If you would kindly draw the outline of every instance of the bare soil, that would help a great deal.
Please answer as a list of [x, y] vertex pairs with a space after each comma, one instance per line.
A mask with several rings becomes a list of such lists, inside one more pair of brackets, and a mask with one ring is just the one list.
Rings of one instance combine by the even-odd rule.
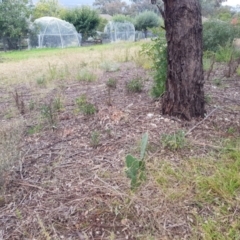
[[[24, 103], [25, 109], [22, 116], [19, 112], [17, 116], [25, 121], [24, 135], [20, 144], [21, 158], [4, 176], [4, 184], [0, 201], [0, 239], [143, 239], [155, 239], [146, 237], [151, 235], [157, 239], [191, 239], [191, 232], [192, 224], [187, 220], [186, 215], [188, 210], [163, 201], [156, 193], [156, 189], [149, 187], [147, 182], [140, 188], [147, 190], [143, 196], [130, 191], [130, 181], [125, 174], [125, 156], [130, 153], [137, 156], [139, 149], [139, 142], [143, 133], [148, 132], [149, 136], [149, 145], [147, 159], [156, 158], [160, 161], [164, 158], [177, 163], [189, 157], [203, 157], [216, 149], [224, 138], [240, 136], [240, 77], [235, 74], [227, 79], [222, 77], [226, 66], [220, 65], [213, 71], [210, 79], [205, 83], [206, 105], [206, 119], [194, 119], [188, 122], [171, 117], [161, 115], [161, 100], [153, 100], [149, 94], [152, 83], [151, 75], [143, 69], [138, 67], [132, 62], [121, 63], [119, 72], [106, 72], [95, 82], [81, 82], [73, 81], [66, 84], [59, 81], [55, 87], [42, 97], [37, 90], [29, 85], [20, 85], [14, 86]], [[56, 126], [52, 127], [46, 120], [44, 125], [40, 132], [29, 135], [29, 130], [38, 124], [39, 106], [44, 103], [48, 103], [60, 94], [64, 101], [64, 107], [57, 115]], [[162, 134], [171, 134], [181, 129], [187, 134], [188, 146], [178, 151], [171, 151], [163, 147], [161, 140]], [[17, 112], [16, 101], [12, 96], [11, 90], [1, 87], [0, 115], [2, 123], [13, 120], [14, 118], [6, 119], [6, 113], [8, 109], [14, 107]], [[74, 100], [85, 93], [88, 100], [97, 107], [97, 113], [87, 116], [78, 111]], [[126, 88], [127, 82], [140, 76], [144, 81], [143, 91], [139, 93], [129, 93]], [[117, 79], [117, 87], [109, 92], [105, 84], [111, 78]], [[30, 111], [28, 106], [36, 98], [38, 102], [38, 107]]]

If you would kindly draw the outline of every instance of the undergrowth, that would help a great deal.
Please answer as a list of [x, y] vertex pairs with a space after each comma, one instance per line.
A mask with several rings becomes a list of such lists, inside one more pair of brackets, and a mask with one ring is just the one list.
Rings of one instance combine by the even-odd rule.
[[168, 160], [160, 159], [155, 159], [152, 163], [148, 163], [147, 168], [147, 174], [152, 176], [152, 180], [157, 184], [159, 193], [162, 193], [165, 199], [173, 208], [179, 204], [184, 205], [183, 208], [188, 209], [185, 213], [191, 218], [192, 224], [192, 239], [199, 239], [200, 235], [202, 239], [239, 239], [240, 233], [240, 220], [238, 216], [240, 195], [240, 139], [235, 140], [229, 140], [216, 156], [211, 156], [204, 158], [192, 158], [183, 160], [179, 163], [172, 162]]
[[20, 118], [20, 119], [7, 122], [3, 122], [1, 123], [0, 136], [0, 183], [0, 190], [2, 185], [4, 181], [3, 177], [4, 175], [4, 171], [9, 170], [9, 168], [16, 164], [20, 159], [21, 153], [20, 148], [20, 144], [22, 136], [24, 129], [24, 123], [23, 119]]
[[147, 43], [143, 44], [141, 52], [141, 54], [147, 55], [147, 56], [152, 63], [153, 77], [154, 82], [153, 86], [151, 90], [151, 95], [155, 98], [162, 96], [165, 91], [167, 75], [167, 45], [163, 29], [157, 29], [159, 30], [154, 30], [154, 33], [158, 36], [157, 38], [153, 38], [151, 44]]

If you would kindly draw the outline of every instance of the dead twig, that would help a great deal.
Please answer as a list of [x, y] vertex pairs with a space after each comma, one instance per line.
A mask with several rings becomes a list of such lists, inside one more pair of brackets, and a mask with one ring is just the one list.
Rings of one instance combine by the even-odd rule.
[[201, 124], [208, 118], [217, 110], [220, 108], [218, 107], [217, 107], [211, 111], [204, 119], [199, 122], [188, 131], [185, 135], [186, 136], [190, 134], [193, 130]]
[[17, 184], [24, 186], [26, 186], [36, 188], [43, 191], [50, 193], [52, 193], [52, 191], [50, 191], [36, 185], [31, 184], [24, 182], [17, 182]]

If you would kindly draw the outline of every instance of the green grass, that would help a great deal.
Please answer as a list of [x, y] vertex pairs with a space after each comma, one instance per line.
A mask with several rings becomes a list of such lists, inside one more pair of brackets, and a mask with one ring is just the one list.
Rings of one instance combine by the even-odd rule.
[[136, 78], [131, 80], [126, 84], [126, 88], [128, 92], [134, 93], [138, 93], [142, 92], [144, 86], [143, 83], [143, 79], [139, 77]]
[[[32, 83], [34, 80], [39, 86], [44, 85], [41, 78], [45, 77], [48, 82], [48, 85], [54, 86], [56, 81], [61, 80], [65, 82], [75, 80], [79, 77], [79, 73], [82, 69], [87, 67], [97, 75], [101, 75], [104, 70], [113, 71], [117, 70], [115, 66], [118, 66], [118, 59], [120, 54], [126, 49], [130, 59], [140, 48], [141, 42], [137, 43], [128, 43], [108, 44], [74, 48], [68, 48], [64, 49], [54, 48], [35, 49], [27, 50], [6, 52], [1, 55], [3, 62], [1, 63], [0, 78], [1, 83], [9, 85], [18, 83]], [[112, 69], [112, 64], [106, 67], [108, 69], [102, 69], [101, 64], [107, 60], [110, 63], [114, 63], [114, 69]]]
[[236, 71], [237, 75], [240, 76], [240, 66], [239, 66]]
[[127, 48], [140, 45], [140, 43], [136, 43], [128, 42], [130, 43], [124, 42], [116, 45], [114, 44], [95, 45], [91, 46], [83, 47], [61, 48], [44, 48], [40, 49], [20, 50], [10, 51], [2, 53], [1, 56], [4, 60], [5, 61], [19, 61], [27, 59], [35, 58], [48, 57], [55, 55], [60, 56], [69, 53], [77, 53], [75, 52], [81, 53], [85, 53], [95, 51], [103, 51], [108, 49], [117, 50], [115, 49]]
[[[226, 141], [228, 142], [217, 155], [204, 158], [192, 158], [183, 160], [179, 163], [175, 163], [165, 159], [156, 160], [154, 164], [149, 163], [147, 167], [148, 171], [148, 175], [152, 176], [158, 187], [158, 191], [163, 193], [166, 202], [171, 202], [172, 208], [179, 204], [184, 205], [183, 208], [188, 209], [190, 215], [193, 215], [194, 220], [193, 229], [193, 236], [200, 233], [203, 239], [215, 240], [222, 239], [240, 239], [240, 221], [238, 211], [239, 211], [240, 189], [240, 139]], [[200, 239], [196, 237], [190, 239]]]
[[228, 62], [232, 59], [236, 59], [240, 57], [240, 51], [235, 50], [232, 46], [227, 46], [225, 47], [219, 47], [219, 49], [216, 53], [215, 58], [216, 56], [216, 61], [219, 62]]

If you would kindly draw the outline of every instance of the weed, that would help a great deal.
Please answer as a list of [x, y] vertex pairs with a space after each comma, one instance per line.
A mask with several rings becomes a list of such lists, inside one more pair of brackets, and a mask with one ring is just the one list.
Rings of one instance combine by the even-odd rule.
[[206, 94], [204, 97], [205, 102], [208, 104], [210, 104], [212, 101], [212, 97], [211, 96]]
[[37, 215], [38, 223], [40, 227], [41, 231], [41, 236], [42, 234], [43, 238], [47, 240], [51, 240], [50, 234], [49, 233], [44, 225], [43, 221], [40, 219], [39, 215]]
[[127, 49], [126, 47], [123, 51], [123, 54], [120, 54], [118, 58], [118, 61], [121, 62], [129, 62], [131, 59], [130, 50], [128, 46]]
[[141, 142], [140, 159], [136, 158], [131, 155], [127, 155], [125, 160], [127, 168], [126, 173], [127, 177], [131, 179], [131, 188], [133, 191], [137, 189], [146, 178], [145, 171], [145, 165], [144, 158], [148, 140], [148, 135], [149, 134], [145, 133], [142, 138]]
[[56, 126], [57, 118], [56, 119], [57, 112], [55, 108], [54, 107], [52, 99], [50, 102], [41, 106], [41, 115], [46, 119], [53, 129], [57, 127]]
[[96, 106], [95, 108], [94, 104], [88, 102], [85, 94], [81, 96], [75, 100], [79, 110], [85, 115], [93, 115], [96, 111]]
[[109, 88], [115, 89], [117, 85], [117, 80], [113, 78], [111, 78], [109, 79], [108, 80], [106, 83], [106, 86]]
[[29, 105], [29, 110], [32, 111], [35, 109], [35, 102], [32, 100], [30, 100]]
[[88, 103], [84, 104], [81, 108], [81, 112], [86, 115], [91, 115], [95, 114], [96, 110], [95, 106], [93, 106], [95, 105], [91, 103]]
[[130, 53], [129, 48], [125, 48], [124, 53], [123, 62], [126, 62], [130, 61], [130, 56], [129, 58]]
[[22, 213], [21, 212], [18, 208], [15, 210], [15, 214], [18, 219], [22, 219]]
[[57, 65], [51, 65], [49, 62], [48, 64], [48, 68], [50, 80], [52, 80], [56, 79], [58, 71], [57, 70]]
[[79, 106], [79, 108], [87, 102], [87, 99], [86, 94], [83, 94], [75, 100], [77, 105]]
[[211, 62], [212, 62], [210, 58], [205, 58], [204, 56], [203, 61], [203, 70], [205, 71], [209, 71], [211, 67]]
[[96, 148], [99, 144], [100, 140], [100, 133], [97, 131], [93, 131], [91, 134], [91, 139], [90, 143], [92, 147]]
[[91, 82], [96, 81], [97, 77], [96, 75], [88, 70], [83, 68], [83, 70], [82, 68], [79, 72], [78, 70], [77, 79], [78, 81], [82, 81]]
[[14, 93], [12, 93], [12, 94], [15, 101], [15, 104], [20, 113], [20, 114], [24, 115], [25, 113], [25, 106], [24, 101], [22, 95], [19, 95], [16, 89]]
[[233, 127], [229, 127], [227, 131], [228, 134], [234, 134], [236, 131], [237, 130]]
[[237, 75], [240, 76], [240, 66], [239, 66], [236, 71]]
[[112, 62], [108, 62], [106, 61], [104, 62], [100, 65], [101, 69], [102, 69], [106, 72], [114, 72], [119, 70], [119, 64]]
[[87, 67], [88, 64], [84, 61], [83, 61], [79, 64], [80, 68], [84, 68]]
[[137, 51], [136, 53], [135, 51], [134, 59], [133, 57], [135, 64], [136, 62], [136, 65], [141, 67], [147, 70], [152, 69], [153, 65], [152, 61], [150, 60], [148, 56], [145, 56], [147, 55], [141, 52]]
[[172, 150], [175, 150], [180, 149], [184, 147], [186, 143], [185, 133], [181, 130], [180, 130], [175, 133], [171, 134], [163, 134], [161, 140], [162, 143], [164, 147], [166, 147]]
[[16, 116], [14, 115], [16, 115], [12, 109], [7, 109], [9, 110], [5, 113], [4, 118], [5, 119], [10, 119], [14, 117]]
[[127, 91], [129, 92], [138, 93], [136, 92], [141, 92], [143, 88], [143, 83], [142, 79], [137, 77], [137, 78], [130, 80], [126, 85]]
[[219, 86], [223, 85], [222, 84], [222, 79], [216, 78], [218, 79], [214, 79], [213, 81], [214, 85]]
[[216, 61], [219, 62], [224, 62], [228, 63], [233, 60], [238, 58], [240, 56], [240, 52], [235, 50], [233, 46], [230, 44], [229, 44], [224, 47], [219, 46], [218, 52], [217, 50], [215, 57], [216, 55]]
[[62, 100], [61, 97], [57, 96], [59, 97], [54, 98], [53, 101], [53, 107], [54, 111], [57, 111], [58, 112], [62, 110], [63, 106]]
[[215, 62], [216, 62], [215, 57], [215, 53], [208, 51], [207, 50], [204, 54], [203, 63], [203, 68], [205, 72], [206, 70], [206, 81], [208, 81], [213, 70]]
[[111, 129], [109, 128], [108, 127], [105, 131], [108, 137], [111, 138], [113, 134]]
[[39, 133], [41, 131], [42, 127], [41, 125], [37, 125], [35, 126], [30, 126], [27, 131], [28, 134], [31, 135], [36, 134], [34, 133]]
[[47, 84], [47, 81], [45, 76], [44, 75], [40, 77], [39, 76], [36, 80], [36, 83], [40, 86], [44, 86], [44, 88]]
[[112, 104], [111, 91], [112, 89], [116, 89], [117, 84], [117, 80], [112, 78], [110, 78], [106, 83], [106, 85], [108, 89], [107, 88], [108, 92], [108, 98], [107, 103], [110, 107]]

